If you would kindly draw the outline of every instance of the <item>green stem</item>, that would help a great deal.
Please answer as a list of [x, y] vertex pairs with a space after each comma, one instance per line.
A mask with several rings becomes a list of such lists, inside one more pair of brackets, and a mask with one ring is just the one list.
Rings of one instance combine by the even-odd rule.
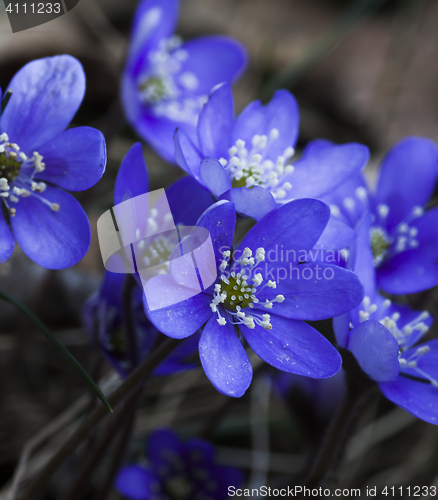
[[301, 57], [275, 76], [266, 84], [261, 93], [263, 99], [269, 99], [275, 91], [280, 88], [291, 88], [295, 85], [317, 65], [348, 33], [353, 24], [360, 19], [364, 20], [371, 15], [388, 0], [357, 0], [349, 6], [325, 32], [321, 34], [306, 52]]
[[79, 373], [96, 395], [109, 410], [113, 412], [111, 407], [104, 395], [96, 384], [81, 365], [59, 340], [51, 333], [38, 317], [37, 317], [25, 306], [4, 292], [0, 291], [0, 299], [12, 305], [25, 315], [46, 337], [47, 339], [57, 350]]

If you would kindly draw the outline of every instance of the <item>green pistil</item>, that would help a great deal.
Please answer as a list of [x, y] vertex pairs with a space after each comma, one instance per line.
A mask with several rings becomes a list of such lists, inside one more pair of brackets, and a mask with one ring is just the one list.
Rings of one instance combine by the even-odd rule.
[[154, 76], [149, 78], [142, 82], [139, 86], [140, 91], [148, 102], [152, 103], [156, 103], [162, 100], [167, 97], [167, 91], [165, 83], [162, 77]]
[[373, 228], [371, 231], [371, 246], [374, 259], [379, 262], [383, 259], [387, 252], [390, 246], [390, 242], [385, 232], [380, 228]]
[[21, 166], [21, 162], [11, 156], [5, 152], [1, 152], [0, 155], [0, 178], [6, 178], [8, 182], [14, 181], [18, 176], [20, 172]]
[[[246, 187], [247, 183], [247, 179], [252, 176], [255, 180], [255, 185], [260, 185], [258, 178], [259, 175], [258, 172], [253, 172], [252, 169], [245, 169], [241, 171], [243, 175], [238, 181], [235, 177], [232, 181], [232, 188]], [[250, 189], [253, 187], [255, 186], [251, 186]]]
[[[251, 297], [252, 293], [251, 291], [252, 287], [249, 285], [243, 286], [242, 284], [243, 280], [235, 277], [230, 276], [228, 279], [230, 283], [221, 282], [221, 293], [226, 292], [227, 296], [223, 304], [226, 309], [236, 311], [238, 305], [242, 309], [246, 309], [253, 303], [253, 299]], [[240, 284], [237, 284], [239, 280]], [[247, 292], [246, 289], [250, 289]], [[232, 297], [236, 297], [233, 299]], [[236, 287], [237, 289], [233, 288]]]

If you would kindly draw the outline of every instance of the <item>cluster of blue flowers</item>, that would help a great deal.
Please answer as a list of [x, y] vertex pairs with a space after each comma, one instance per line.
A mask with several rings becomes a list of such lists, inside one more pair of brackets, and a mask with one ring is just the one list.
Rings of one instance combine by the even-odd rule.
[[[343, 365], [339, 350], [307, 322], [333, 318], [337, 347], [351, 351], [363, 371], [378, 384], [388, 399], [425, 421], [438, 424], [438, 339], [422, 341], [433, 321], [430, 313], [411, 310], [396, 297], [426, 290], [438, 285], [438, 209], [429, 205], [438, 177], [438, 148], [430, 139], [412, 137], [401, 140], [383, 159], [376, 192], [370, 190], [361, 172], [369, 160], [368, 147], [355, 143], [337, 145], [324, 140], [312, 141], [296, 158], [299, 112], [295, 97], [285, 90], [278, 90], [267, 105], [253, 101], [236, 118], [231, 83], [244, 71], [247, 57], [245, 49], [235, 40], [218, 36], [201, 38], [184, 43], [174, 33], [178, 16], [179, 0], [142, 0], [136, 14], [121, 92], [126, 117], [137, 133], [167, 161], [176, 163], [187, 175], [165, 190], [175, 223], [207, 229], [213, 245], [216, 281], [198, 294], [179, 281], [180, 266], [170, 266], [170, 274], [156, 276], [153, 281], [153, 309], [145, 299], [138, 275], [129, 313], [134, 322], [136, 351], [133, 356], [126, 337], [127, 313], [123, 300], [125, 276], [107, 272], [99, 292], [87, 303], [83, 314], [91, 337], [123, 377], [128, 375], [165, 336], [186, 340], [155, 372], [159, 375], [196, 367], [196, 350], [207, 377], [220, 393], [239, 398], [248, 389], [253, 376], [249, 350], [280, 371], [317, 379], [333, 377]], [[92, 187], [104, 173], [106, 162], [105, 140], [100, 132], [90, 127], [66, 129], [82, 101], [85, 90], [85, 75], [79, 62], [67, 55], [33, 61], [20, 70], [7, 88], [13, 92], [0, 120], [0, 197], [5, 210], [0, 213], [0, 263], [10, 258], [16, 239], [24, 252], [39, 265], [56, 270], [74, 265], [86, 254], [90, 243], [90, 227], [83, 208], [67, 191], [80, 191]], [[132, 499], [171, 498], [173, 476], [185, 481], [189, 497], [195, 488], [202, 498], [224, 498], [213, 491], [235, 473], [215, 466], [209, 446], [197, 441], [182, 445], [172, 433], [163, 430], [149, 437], [150, 468], [130, 467], [121, 471], [117, 488]], [[140, 143], [132, 146], [118, 172], [114, 193], [114, 205], [149, 192], [147, 169]], [[206, 477], [196, 476], [186, 464], [199, 459], [202, 454]], [[168, 298], [183, 293], [189, 298], [168, 307]], [[239, 229], [246, 217], [255, 223], [244, 235]]]

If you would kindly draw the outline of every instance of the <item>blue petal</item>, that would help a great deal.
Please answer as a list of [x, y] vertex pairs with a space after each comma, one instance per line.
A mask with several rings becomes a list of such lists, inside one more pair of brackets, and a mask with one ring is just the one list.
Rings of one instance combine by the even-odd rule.
[[400, 376], [394, 381], [379, 384], [382, 392], [389, 400], [419, 418], [427, 422], [438, 425], [438, 404], [437, 389], [430, 384], [415, 381], [402, 376]]
[[198, 81], [198, 85], [193, 92], [199, 95], [206, 94], [208, 95], [213, 87], [223, 82], [232, 82], [240, 76], [246, 66], [247, 58], [247, 54], [244, 46], [234, 39], [221, 36], [210, 36], [193, 39], [181, 45], [181, 49], [188, 53], [188, 57], [182, 64], [180, 74], [189, 73], [193, 73], [196, 77]]
[[200, 184], [204, 185], [200, 175], [200, 166], [202, 158], [201, 153], [188, 136], [182, 129], [178, 129], [175, 134], [175, 158], [178, 165], [182, 169], [197, 180]]
[[290, 176], [290, 181], [293, 187], [289, 194], [294, 198], [313, 197], [320, 197], [328, 193], [339, 186], [350, 178], [356, 176], [365, 166], [369, 158], [369, 151], [367, 147], [363, 145], [355, 143], [351, 143], [337, 146], [328, 141], [316, 140], [308, 144], [303, 153], [301, 159], [294, 163], [295, 170]]
[[423, 244], [417, 249], [401, 253], [379, 266], [377, 270], [377, 282], [380, 288], [388, 293], [397, 295], [415, 293], [431, 288], [438, 284], [438, 248], [435, 242], [431, 242], [428, 244]]
[[247, 234], [241, 243], [240, 248], [248, 247], [254, 252], [257, 248], [261, 247], [265, 248], [266, 252], [271, 249], [277, 248], [303, 250], [310, 250], [318, 240], [327, 224], [330, 216], [330, 212], [328, 206], [317, 200], [304, 199], [291, 201], [272, 211], [260, 220]]
[[37, 179], [49, 182], [69, 191], [82, 191], [94, 186], [100, 179], [105, 171], [107, 158], [105, 139], [102, 133], [96, 129], [89, 127], [78, 127], [63, 132], [39, 148], [38, 152], [42, 155], [46, 166], [44, 171], [36, 175]]
[[207, 376], [217, 390], [223, 394], [234, 397], [242, 397], [252, 380], [252, 368], [246, 352], [239, 339], [232, 323], [228, 322], [222, 326], [218, 324], [216, 314], [210, 318], [203, 331], [199, 345], [199, 354], [203, 368]]
[[15, 240], [1, 212], [1, 203], [0, 206], [0, 264], [1, 264], [8, 260], [12, 254], [15, 246]]
[[274, 198], [270, 192], [261, 186], [255, 186], [250, 189], [245, 187], [233, 188], [222, 194], [221, 199], [225, 199], [234, 203], [237, 212], [252, 218], [257, 221], [261, 219], [270, 212], [278, 207], [278, 206]]
[[357, 229], [358, 236], [351, 248], [348, 263], [349, 268], [353, 270], [360, 278], [364, 286], [365, 294], [371, 298], [376, 294], [376, 274], [373, 262], [373, 255], [370, 242], [371, 220], [371, 214], [367, 211], [359, 223]]
[[288, 263], [284, 265], [280, 262], [273, 265], [263, 278], [277, 281], [277, 287], [275, 291], [268, 287], [256, 294], [260, 301], [256, 308], [262, 308], [266, 299], [272, 299], [278, 294], [282, 294], [286, 299], [281, 303], [275, 303], [272, 310], [276, 314], [287, 318], [316, 321], [341, 315], [359, 305], [363, 298], [363, 287], [358, 277], [352, 272], [331, 264], [312, 263], [293, 265]]
[[379, 382], [386, 382], [394, 380], [399, 375], [399, 364], [398, 359], [399, 349], [399, 345], [397, 341], [387, 328], [383, 326], [379, 321], [369, 320], [358, 325], [351, 331], [348, 345], [348, 349], [353, 353], [364, 372], [371, 378]]
[[233, 241], [236, 219], [236, 212], [233, 204], [227, 201], [219, 201], [207, 209], [200, 218], [197, 225], [206, 228], [209, 232], [213, 244], [217, 265], [219, 266], [223, 258], [222, 252], [230, 249]]
[[274, 367], [287, 372], [318, 379], [331, 377], [339, 371], [342, 363], [342, 359], [339, 353], [325, 337], [312, 327], [304, 322], [281, 318], [274, 314], [271, 318], [272, 330], [268, 331], [257, 325], [253, 331], [243, 326], [242, 332], [249, 345], [260, 358]]
[[228, 83], [224, 83], [214, 90], [211, 95], [200, 114], [197, 128], [199, 144], [202, 152], [204, 156], [210, 156], [219, 159], [222, 157], [228, 158], [228, 150], [231, 140], [231, 132], [234, 121], [234, 103], [232, 91]]
[[350, 326], [350, 313], [346, 313], [344, 314], [333, 318], [333, 327], [336, 339], [338, 345], [343, 348], [347, 348], [349, 338]]
[[168, 188], [166, 189], [166, 193], [175, 224], [183, 224], [187, 226], [195, 226], [201, 214], [215, 202], [210, 193], [191, 177], [184, 177], [175, 182]]
[[42, 196], [51, 203], [58, 203], [60, 207], [59, 211], [55, 212], [35, 196], [21, 197], [16, 206], [16, 216], [11, 218], [12, 231], [18, 243], [26, 255], [42, 267], [53, 269], [62, 269], [72, 266], [81, 260], [87, 252], [90, 244], [91, 234], [89, 221], [79, 202], [69, 194], [57, 188], [48, 185]]
[[[180, 339], [185, 338], [195, 333], [203, 324], [207, 322], [212, 313], [210, 307], [212, 297], [204, 293], [200, 293], [185, 300], [177, 303], [173, 306], [149, 312], [145, 299], [144, 300], [145, 311], [151, 321], [159, 331], [170, 337]], [[165, 283], [161, 287], [159, 283], [156, 287], [156, 294], [171, 294], [173, 290]], [[179, 301], [180, 291], [176, 294]]]
[[33, 61], [24, 66], [13, 78], [8, 88], [14, 92], [1, 118], [1, 129], [8, 134], [10, 141], [18, 144], [22, 150], [29, 156], [41, 146], [65, 130], [74, 116], [82, 101], [85, 91], [85, 76], [82, 66], [78, 60], [68, 55], [62, 55]]
[[222, 194], [231, 189], [231, 181], [225, 169], [219, 161], [215, 158], [207, 157], [202, 160], [200, 170], [203, 183], [217, 199]]
[[433, 193], [438, 176], [438, 149], [435, 143], [428, 139], [416, 137], [409, 137], [399, 142], [388, 152], [382, 163], [376, 198], [376, 204], [386, 204], [390, 209], [387, 219], [387, 227], [391, 229], [408, 215], [414, 206], [424, 206]]
[[272, 100], [265, 107], [258, 101], [253, 102], [246, 107], [237, 119], [233, 132], [233, 144], [236, 140], [240, 139], [245, 141], [249, 150], [254, 134], [269, 136], [270, 131], [276, 128], [279, 132], [279, 137], [268, 145], [265, 151], [266, 157], [275, 162], [279, 156], [283, 155], [286, 148], [290, 147], [294, 147], [297, 139], [299, 127], [299, 114], [298, 105], [293, 95], [285, 90], [279, 90], [275, 94]]
[[132, 28], [129, 52], [129, 65], [136, 75], [147, 63], [150, 50], [154, 48], [159, 44], [160, 40], [168, 38], [174, 33], [178, 18], [179, 12], [179, 0], [142, 0], [138, 6], [135, 15]]
[[134, 500], [149, 500], [156, 492], [156, 488], [160, 486], [159, 480], [153, 473], [142, 467], [134, 465], [122, 468], [117, 477], [115, 483], [115, 488], [125, 497]]
[[136, 197], [149, 191], [149, 184], [147, 168], [140, 143], [135, 143], [130, 149], [124, 158], [119, 169], [116, 179], [114, 191], [114, 204], [116, 205], [124, 201], [128, 198]]
[[357, 237], [357, 233], [343, 222], [331, 216], [329, 219], [328, 223], [321, 236], [315, 245], [314, 249], [334, 250], [338, 250], [349, 247]]

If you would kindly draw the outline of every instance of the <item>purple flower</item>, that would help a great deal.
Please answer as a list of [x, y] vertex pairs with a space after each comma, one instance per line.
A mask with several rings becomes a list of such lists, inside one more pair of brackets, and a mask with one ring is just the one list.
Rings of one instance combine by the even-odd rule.
[[418, 292], [438, 285], [438, 208], [426, 209], [425, 207], [433, 193], [438, 175], [438, 149], [434, 142], [426, 138], [411, 137], [398, 142], [388, 153], [382, 161], [379, 180], [375, 194], [370, 192], [362, 177], [356, 177], [322, 199], [330, 205], [332, 214], [354, 228], [365, 212], [370, 211], [372, 218], [369, 239], [363, 243], [371, 247], [373, 254], [373, 263], [376, 268], [378, 286], [387, 293], [396, 294], [405, 294]]
[[122, 87], [122, 100], [127, 118], [138, 134], [154, 147], [157, 152], [168, 161], [175, 161], [173, 136], [176, 128], [181, 127], [194, 141], [196, 137], [196, 126], [199, 114], [212, 88], [219, 83], [234, 81], [242, 72], [246, 64], [246, 52], [240, 43], [230, 38], [218, 36], [202, 37], [183, 43], [174, 33], [178, 17], [179, 0], [143, 0], [138, 7], [134, 21], [127, 65], [123, 76]]
[[217, 465], [213, 446], [207, 441], [195, 438], [187, 442], [182, 442], [172, 431], [165, 429], [153, 431], [148, 440], [146, 455], [148, 466], [133, 465], [125, 467], [119, 472], [115, 485], [118, 491], [127, 498], [134, 500], [170, 500], [176, 498], [183, 500], [223, 500], [228, 497], [228, 487], [232, 486], [239, 488], [243, 482], [243, 475], [238, 469]]
[[408, 307], [395, 304], [378, 293], [376, 288], [375, 271], [372, 265], [373, 256], [366, 242], [369, 237], [370, 223], [370, 216], [366, 215], [360, 224], [358, 240], [354, 243], [349, 263], [364, 283], [366, 295], [360, 305], [349, 313], [334, 319], [335, 332], [339, 344], [353, 353], [362, 369], [372, 379], [378, 382], [381, 390], [387, 398], [419, 418], [431, 423], [438, 424], [438, 339], [418, 344], [433, 322], [431, 315], [426, 311], [420, 312], [412, 310]]
[[354, 143], [337, 146], [327, 141], [318, 140], [310, 143], [300, 159], [291, 163], [297, 140], [299, 124], [298, 105], [293, 95], [284, 90], [277, 91], [269, 104], [264, 107], [259, 100], [247, 106], [236, 120], [234, 116], [233, 96], [229, 85], [224, 84], [213, 91], [199, 118], [197, 130], [197, 141], [190, 137], [180, 128], [175, 135], [176, 157], [179, 166], [192, 176], [218, 199], [226, 199], [233, 202], [238, 212], [258, 220], [281, 204], [300, 198], [319, 198], [358, 173], [365, 165], [369, 156], [368, 147]]
[[[329, 207], [317, 200], [304, 199], [293, 201], [270, 212], [249, 231], [237, 249], [232, 246], [236, 220], [234, 204], [224, 200], [208, 208], [198, 221], [198, 226], [208, 229], [213, 243], [218, 278], [212, 286], [198, 294], [181, 283], [181, 278], [187, 274], [184, 264], [171, 266], [171, 275], [154, 277], [147, 284], [145, 290], [152, 299], [145, 306], [150, 319], [160, 331], [173, 338], [187, 338], [203, 326], [203, 330], [199, 345], [199, 352], [204, 371], [217, 390], [229, 396], [241, 397], [251, 383], [252, 368], [242, 340], [266, 362], [281, 370], [314, 378], [326, 378], [332, 376], [340, 369], [341, 356], [323, 336], [302, 320], [319, 320], [338, 315], [340, 311], [348, 311], [360, 303], [363, 296], [362, 286], [354, 273], [333, 265], [316, 263], [301, 263], [298, 255], [313, 248], [329, 221]], [[163, 308], [169, 298], [175, 297], [177, 304]], [[192, 297], [180, 303], [180, 296]], [[211, 273], [216, 277], [216, 269], [211, 269]]]
[[[90, 339], [101, 351], [106, 358], [123, 378], [129, 375], [134, 368], [127, 337], [127, 320], [123, 307], [123, 287], [126, 275], [106, 272], [100, 290], [86, 302], [83, 312], [83, 317]], [[130, 306], [134, 323], [137, 349], [135, 353], [137, 364], [145, 359], [160, 340], [161, 334], [147, 318], [143, 309], [142, 288], [138, 284], [133, 293], [133, 297]], [[165, 375], [196, 367], [195, 358], [197, 343], [200, 335], [194, 335], [192, 340], [177, 347], [173, 353], [153, 372], [157, 375]]]
[[64, 190], [79, 191], [90, 188], [102, 177], [106, 164], [106, 150], [104, 137], [98, 130], [88, 127], [80, 127], [66, 130], [82, 101], [85, 90], [85, 77], [81, 64], [71, 56], [65, 55], [36, 60], [23, 67], [13, 78], [8, 88], [12, 90], [12, 96], [1, 118], [0, 153], [0, 196], [9, 213], [12, 234], [0, 210], [0, 262], [7, 260], [13, 251], [15, 238], [27, 256], [41, 266], [52, 269], [60, 269], [74, 265], [86, 254], [90, 243], [90, 227], [86, 214], [76, 199]]

